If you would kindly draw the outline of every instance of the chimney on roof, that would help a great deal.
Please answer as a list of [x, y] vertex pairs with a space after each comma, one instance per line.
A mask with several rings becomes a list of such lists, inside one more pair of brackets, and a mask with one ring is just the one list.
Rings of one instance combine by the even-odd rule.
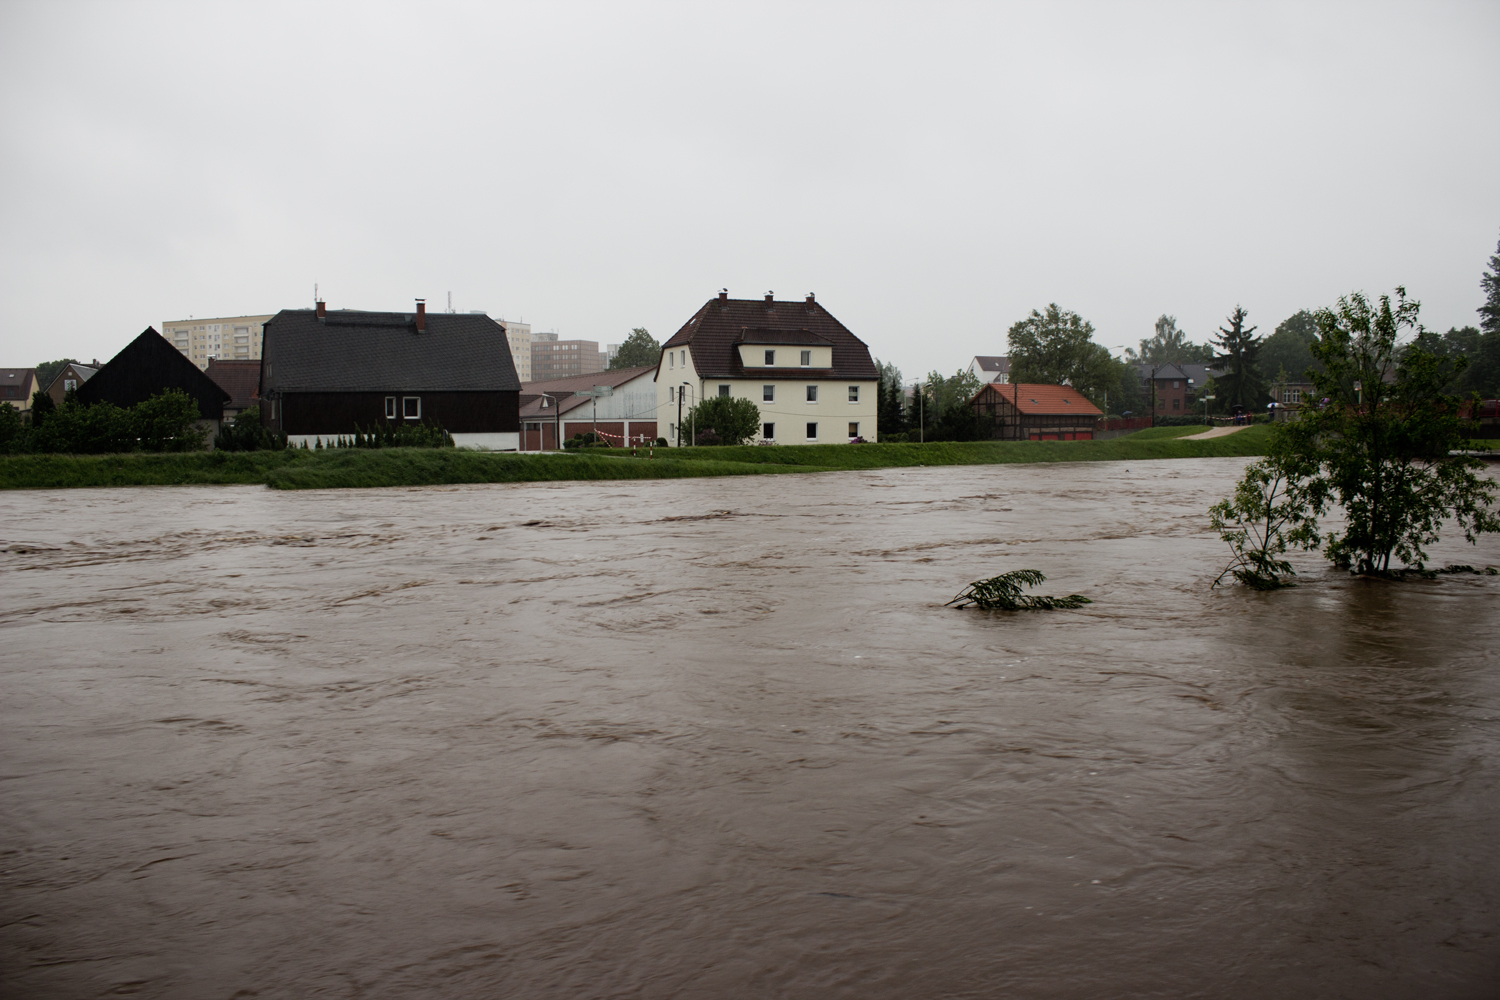
[[718, 298], [719, 302], [723, 303], [727, 303], [728, 292], [727, 294], [727, 289], [721, 289], [718, 294]]
[[765, 296], [765, 301], [768, 309], [774, 306], [774, 291], [768, 291]]
[[424, 332], [426, 327], [426, 312], [425, 299], [419, 298], [416, 301], [416, 308], [415, 325], [418, 332]]
[[813, 312], [815, 303], [815, 293], [809, 293], [806, 297], [806, 308], [808, 312]]
[[326, 303], [321, 300], [316, 300], [316, 317], [319, 319], [326, 319]]

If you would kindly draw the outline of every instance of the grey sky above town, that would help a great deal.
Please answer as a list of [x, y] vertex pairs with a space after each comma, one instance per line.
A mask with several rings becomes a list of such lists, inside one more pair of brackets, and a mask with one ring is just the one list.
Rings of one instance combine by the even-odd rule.
[[582, 4], [173, 4], [4, 3], [0, 8], [2, 362], [22, 366], [61, 356], [107, 359], [144, 327], [185, 317], [264, 313], [311, 305], [315, 281], [331, 308], [407, 309], [421, 296], [434, 308], [476, 309], [607, 344], [644, 325], [662, 341], [722, 286], [737, 298], [811, 293], [907, 378], [1004, 350], [1008, 326], [1053, 300], [1093, 322], [1097, 341], [1117, 349], [1147, 336], [1162, 312], [1202, 342], [1238, 303], [1265, 334], [1292, 312], [1406, 284], [1430, 327], [1475, 324], [1480, 275], [1500, 233], [1500, 5], [1496, 3]]

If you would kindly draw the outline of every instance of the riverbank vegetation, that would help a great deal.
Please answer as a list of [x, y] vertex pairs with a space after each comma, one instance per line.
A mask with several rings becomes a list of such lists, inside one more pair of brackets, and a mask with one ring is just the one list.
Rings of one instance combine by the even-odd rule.
[[0, 487], [11, 488], [215, 484], [262, 484], [281, 489], [337, 488], [569, 480], [647, 479], [953, 465], [1145, 460], [1225, 456], [1255, 456], [1264, 452], [1268, 428], [1252, 427], [1230, 436], [1200, 441], [1181, 440], [1193, 428], [1162, 428], [1108, 441], [895, 443], [887, 444], [656, 449], [653, 458], [624, 449], [587, 449], [576, 452], [517, 455], [444, 448], [327, 449], [157, 454], [72, 455], [42, 454], [0, 456]]
[[[1321, 402], [1269, 431], [1266, 457], [1249, 468], [1234, 495], [1210, 509], [1212, 522], [1234, 556], [1225, 574], [1262, 591], [1288, 585], [1294, 570], [1282, 556], [1289, 548], [1320, 549], [1334, 565], [1363, 575], [1396, 576], [1424, 569], [1427, 546], [1437, 541], [1444, 524], [1454, 524], [1472, 545], [1480, 533], [1500, 532], [1500, 514], [1495, 510], [1496, 482], [1478, 472], [1484, 464], [1472, 454], [1477, 423], [1467, 419], [1462, 399], [1445, 390], [1467, 370], [1467, 358], [1450, 359], [1433, 349], [1418, 320], [1419, 306], [1398, 287], [1394, 297], [1382, 296], [1373, 304], [1358, 292], [1315, 314], [1318, 337], [1309, 345], [1318, 366], [1309, 373]], [[1334, 506], [1343, 511], [1344, 524], [1324, 531], [1318, 521]], [[1403, 345], [1402, 334], [1408, 330], [1417, 335]]]

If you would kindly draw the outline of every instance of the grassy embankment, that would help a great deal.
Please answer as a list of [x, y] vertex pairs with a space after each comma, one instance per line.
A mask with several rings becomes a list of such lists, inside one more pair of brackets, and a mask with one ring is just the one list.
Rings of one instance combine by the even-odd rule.
[[579, 453], [532, 455], [498, 454], [453, 449], [299, 450], [242, 453], [130, 454], [94, 456], [44, 455], [0, 456], [0, 488], [57, 488], [102, 486], [220, 484], [262, 484], [281, 489], [333, 488], [575, 480], [649, 479], [949, 465], [1106, 461], [1257, 455], [1263, 450], [1267, 429], [1260, 426], [1226, 437], [1202, 441], [1177, 441], [1199, 428], [1157, 428], [1110, 441], [893, 444], [657, 449], [654, 460], [630, 457], [628, 452], [593, 448]]

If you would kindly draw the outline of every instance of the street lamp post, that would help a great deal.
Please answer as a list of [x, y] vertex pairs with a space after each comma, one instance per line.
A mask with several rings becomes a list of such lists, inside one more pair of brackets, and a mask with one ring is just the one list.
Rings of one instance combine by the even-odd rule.
[[[693, 424], [690, 428], [690, 433], [689, 442], [695, 444], [695, 416], [694, 411], [689, 409], [689, 417]], [[679, 436], [681, 431], [681, 403], [682, 389], [679, 389]], [[693, 387], [685, 381], [680, 383], [681, 387], [684, 389], [692, 390]], [[693, 401], [696, 407], [696, 390], [693, 393]]]
[[1209, 401], [1217, 398], [1213, 395], [1205, 395], [1202, 397], [1205, 407], [1205, 424], [1208, 425], [1210, 424], [1208, 413], [1209, 407], [1208, 405]]
[[[560, 413], [557, 403], [557, 398], [544, 392], [540, 394], [543, 398], [551, 401], [551, 405], [554, 410], [554, 416], [555, 428], [554, 432], [555, 442], [555, 446], [559, 449], [561, 448], [560, 429]], [[542, 441], [540, 450], [545, 450], [544, 441]]]

